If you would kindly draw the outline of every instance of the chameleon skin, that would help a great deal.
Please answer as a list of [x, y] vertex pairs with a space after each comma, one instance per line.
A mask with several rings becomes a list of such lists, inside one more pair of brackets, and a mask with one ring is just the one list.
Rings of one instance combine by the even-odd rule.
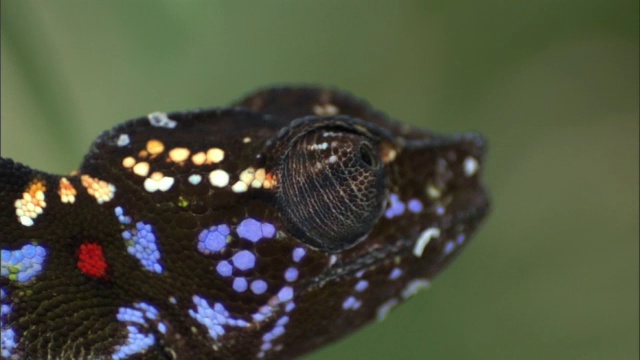
[[3, 158], [0, 162], [0, 247], [2, 251], [2, 358], [20, 359], [284, 359], [297, 357], [349, 333], [371, 320], [384, 318], [391, 308], [423, 287], [461, 251], [488, 212], [488, 197], [480, 181], [485, 143], [479, 134], [440, 135], [396, 122], [359, 99], [336, 90], [311, 87], [283, 87], [260, 90], [228, 108], [171, 113], [156, 113], [124, 123], [102, 134], [93, 144], [77, 173], [65, 177], [47, 174]]

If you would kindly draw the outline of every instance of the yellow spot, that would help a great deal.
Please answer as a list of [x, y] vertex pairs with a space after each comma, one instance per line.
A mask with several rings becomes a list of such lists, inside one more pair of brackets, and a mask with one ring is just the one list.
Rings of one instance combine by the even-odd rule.
[[61, 202], [64, 203], [73, 204], [75, 201], [75, 196], [77, 193], [75, 189], [71, 183], [64, 177], [60, 179], [58, 193], [61, 199]]
[[426, 192], [427, 190], [427, 195], [432, 199], [436, 199], [440, 197], [441, 195], [441, 191], [436, 187], [432, 184], [429, 184], [427, 187]]
[[43, 213], [43, 211], [46, 206], [45, 195], [46, 187], [43, 180], [34, 179], [27, 187], [23, 193], [22, 198], [15, 201], [14, 205], [18, 219], [24, 226], [31, 226], [34, 224], [33, 220], [39, 215]]
[[132, 167], [136, 164], [136, 160], [132, 157], [131, 156], [124, 158], [122, 162], [123, 167], [127, 168], [131, 168]]
[[211, 148], [206, 152], [207, 161], [213, 163], [217, 163], [221, 162], [224, 158], [225, 154], [224, 151], [218, 148]]
[[319, 104], [313, 106], [313, 111], [316, 115], [321, 116], [333, 116], [338, 114], [339, 110], [335, 105], [331, 104]]
[[136, 164], [133, 167], [133, 172], [137, 175], [142, 177], [146, 177], [148, 174], [150, 167], [148, 163], [146, 162], [141, 162]]
[[195, 154], [191, 158], [194, 165], [199, 166], [205, 163], [205, 162], [207, 158], [204, 152], [199, 152]]
[[240, 173], [239, 180], [249, 186], [254, 179], [255, 177], [255, 170], [253, 167], [249, 167]]
[[153, 139], [147, 142], [146, 147], [147, 152], [152, 155], [157, 155], [163, 152], [164, 150], [164, 145], [161, 141]]
[[254, 188], [261, 188], [266, 178], [266, 172], [264, 168], [261, 168], [255, 171], [255, 178], [250, 185]]
[[249, 137], [244, 137], [243, 139], [243, 143], [249, 143], [253, 140]]
[[81, 176], [81, 183], [86, 189], [89, 195], [93, 196], [99, 204], [105, 203], [113, 199], [116, 189], [114, 185], [106, 182], [106, 181], [95, 178], [85, 174]]
[[380, 156], [384, 164], [387, 164], [395, 160], [398, 154], [396, 149], [392, 144], [385, 142], [383, 142], [380, 146]]
[[174, 162], [180, 162], [184, 161], [189, 157], [190, 153], [189, 149], [183, 148], [175, 148], [169, 151], [169, 158]]
[[150, 178], [156, 181], [162, 180], [161, 179], [165, 176], [160, 172], [155, 172], [151, 174]]

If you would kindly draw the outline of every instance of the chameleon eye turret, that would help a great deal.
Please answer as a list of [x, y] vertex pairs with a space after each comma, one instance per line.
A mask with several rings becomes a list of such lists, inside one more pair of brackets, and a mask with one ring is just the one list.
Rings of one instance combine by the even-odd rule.
[[291, 135], [279, 140], [289, 143], [276, 173], [280, 179], [277, 194], [278, 205], [287, 224], [287, 229], [298, 238], [315, 248], [334, 252], [352, 247], [369, 233], [382, 213], [386, 197], [386, 174], [377, 150], [379, 142], [368, 133], [358, 133], [352, 118], [322, 119], [311, 117], [304, 120], [309, 124], [323, 123], [323, 127], [314, 127], [310, 130], [296, 128], [292, 132], [296, 135]]
[[393, 307], [422, 289], [460, 253], [487, 214], [489, 199], [480, 179], [485, 156], [485, 141], [479, 134], [442, 135], [401, 124], [357, 98], [336, 90], [312, 87], [276, 87], [258, 91], [227, 108], [170, 113], [156, 112], [118, 125], [96, 138], [78, 171], [70, 175], [50, 175], [0, 157], [0, 299], [2, 340], [1, 357], [11, 359], [294, 359], [355, 330], [370, 321], [383, 319]]

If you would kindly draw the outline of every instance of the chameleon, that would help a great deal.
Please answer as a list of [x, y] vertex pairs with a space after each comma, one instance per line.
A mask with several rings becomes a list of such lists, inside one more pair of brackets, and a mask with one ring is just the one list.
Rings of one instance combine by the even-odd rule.
[[69, 175], [54, 175], [32, 169], [7, 158], [0, 158], [0, 212], [2, 359], [294, 359], [348, 334], [371, 321], [384, 319], [391, 309], [423, 288], [462, 250], [489, 212], [489, 196], [480, 179], [485, 156], [486, 141], [479, 133], [440, 134], [406, 125], [371, 107], [368, 103], [338, 89], [309, 86], [280, 86], [260, 89], [228, 107], [172, 113], [157, 112], [123, 123], [99, 135], [78, 169]]

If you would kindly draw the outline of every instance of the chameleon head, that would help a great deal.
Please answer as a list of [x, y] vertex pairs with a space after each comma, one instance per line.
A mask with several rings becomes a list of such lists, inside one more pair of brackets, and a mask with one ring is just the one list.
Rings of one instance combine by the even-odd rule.
[[[2, 253], [3, 352], [26, 357], [109, 357], [122, 360], [139, 353], [150, 358], [292, 358], [342, 336], [370, 320], [383, 318], [393, 306], [422, 288], [464, 247], [488, 210], [488, 197], [480, 181], [484, 156], [484, 141], [477, 133], [445, 136], [399, 124], [356, 98], [338, 91], [312, 87], [272, 88], [252, 94], [230, 108], [174, 113], [156, 113], [119, 125], [101, 135], [93, 144], [78, 173], [64, 178], [36, 171], [6, 159], [0, 159], [0, 249]], [[93, 323], [103, 324], [91, 337], [74, 330]], [[3, 339], [11, 331], [11, 342]]]

